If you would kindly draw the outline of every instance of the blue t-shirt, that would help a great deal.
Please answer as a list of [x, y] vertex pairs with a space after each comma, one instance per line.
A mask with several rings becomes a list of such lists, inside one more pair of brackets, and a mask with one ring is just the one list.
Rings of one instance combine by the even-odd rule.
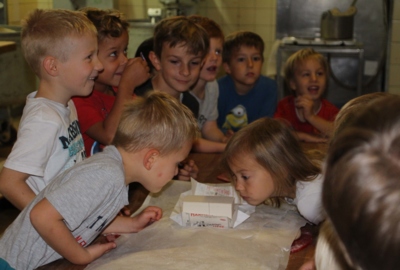
[[277, 104], [277, 85], [275, 81], [265, 76], [261, 75], [251, 90], [246, 95], [240, 95], [236, 92], [234, 82], [230, 75], [226, 75], [218, 80], [219, 87], [218, 110], [219, 115], [217, 122], [218, 126], [224, 131], [230, 129], [236, 131], [250, 123], [262, 117], [273, 117]]

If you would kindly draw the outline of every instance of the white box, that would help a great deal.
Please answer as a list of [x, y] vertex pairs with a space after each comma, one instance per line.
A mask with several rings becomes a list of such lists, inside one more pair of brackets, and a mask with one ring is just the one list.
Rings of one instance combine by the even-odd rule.
[[189, 195], [183, 198], [182, 217], [183, 224], [186, 226], [199, 227], [212, 227], [225, 228], [232, 227], [234, 216], [233, 214], [234, 210], [233, 206], [234, 204], [234, 197], [218, 196], [201, 196]]

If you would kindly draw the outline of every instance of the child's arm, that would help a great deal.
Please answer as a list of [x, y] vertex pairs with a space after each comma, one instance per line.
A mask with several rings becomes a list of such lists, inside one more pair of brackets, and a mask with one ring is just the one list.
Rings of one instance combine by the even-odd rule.
[[328, 141], [328, 139], [326, 138], [318, 137], [314, 135], [310, 134], [304, 132], [294, 131], [300, 141], [315, 143], [324, 143]]
[[0, 193], [16, 207], [20, 210], [24, 209], [35, 197], [36, 195], [28, 185], [26, 181], [30, 174], [23, 173], [4, 167], [0, 173]]
[[75, 264], [87, 264], [93, 261], [108, 251], [116, 247], [115, 242], [103, 243], [97, 243], [86, 248], [82, 247], [76, 240], [64, 222], [63, 218], [60, 214], [51, 204], [47, 199], [43, 199], [36, 205], [32, 209], [30, 215], [30, 219], [33, 226], [46, 243], [58, 253], [69, 261]]
[[149, 225], [156, 221], [160, 220], [162, 216], [162, 210], [158, 207], [154, 206], [150, 206], [145, 208], [141, 213], [134, 217], [130, 217], [118, 216], [111, 222], [103, 232], [104, 234], [111, 233], [135, 233], [140, 231]]
[[146, 62], [140, 58], [129, 59], [123, 73], [118, 89], [114, 104], [111, 110], [105, 120], [97, 123], [88, 128], [86, 132], [88, 136], [105, 145], [111, 144], [117, 129], [120, 117], [121, 116], [124, 103], [132, 99], [134, 89], [149, 79], [149, 69]]
[[303, 115], [305, 119], [306, 120], [323, 134], [328, 137], [330, 137], [334, 129], [333, 122], [324, 119], [315, 114], [314, 115], [313, 109], [314, 101], [308, 97], [306, 96], [300, 96], [302, 97], [297, 97], [295, 101], [295, 106], [303, 110]]
[[222, 131], [218, 128], [216, 120], [212, 121], [207, 121], [204, 123], [201, 131], [203, 138], [212, 141], [225, 143], [228, 141], [228, 137], [225, 136]]
[[215, 142], [203, 139], [204, 138], [199, 138], [193, 143], [193, 147], [192, 148], [195, 152], [208, 153], [219, 153], [223, 152], [226, 146], [226, 144], [225, 143]]

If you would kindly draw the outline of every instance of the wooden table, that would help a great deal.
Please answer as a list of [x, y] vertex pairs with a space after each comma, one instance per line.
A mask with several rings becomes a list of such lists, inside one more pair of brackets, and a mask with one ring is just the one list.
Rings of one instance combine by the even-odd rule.
[[[217, 179], [217, 175], [221, 173], [218, 167], [219, 159], [220, 161], [221, 154], [215, 154], [191, 153], [188, 159], [193, 159], [199, 168], [198, 181], [204, 183], [225, 183], [222, 181]], [[290, 255], [287, 270], [298, 270], [301, 265], [312, 258], [314, 256], [316, 237], [314, 239], [314, 243], [300, 251]], [[144, 189], [141, 185], [135, 183], [131, 184], [129, 193], [130, 203], [129, 207], [132, 213], [139, 208], [148, 194], [148, 191]], [[86, 267], [83, 265], [74, 265], [64, 259], [60, 259], [47, 265], [37, 268], [47, 270], [51, 269], [64, 270], [81, 270]], [[326, 144], [317, 144], [305, 143], [301, 145], [306, 149], [317, 149], [326, 152], [327, 146]], [[315, 236], [319, 233], [317, 226], [314, 230]]]

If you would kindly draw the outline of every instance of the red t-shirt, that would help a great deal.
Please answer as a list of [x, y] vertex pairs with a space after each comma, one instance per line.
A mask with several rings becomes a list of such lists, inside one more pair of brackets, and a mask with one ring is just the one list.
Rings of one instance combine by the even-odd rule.
[[[296, 113], [294, 101], [295, 97], [293, 96], [287, 96], [278, 103], [277, 109], [274, 115], [274, 118], [279, 118], [287, 120], [296, 131], [317, 135], [322, 133], [308, 122], [301, 122]], [[336, 116], [339, 111], [339, 109], [325, 99], [321, 99], [321, 107], [317, 115], [322, 118], [329, 121], [333, 122]]]
[[115, 96], [107, 95], [98, 91], [94, 90], [90, 96], [84, 97], [74, 97], [73, 99], [78, 115], [78, 119], [85, 146], [86, 156], [88, 157], [102, 150], [105, 146], [96, 141], [87, 135], [86, 131], [92, 126], [97, 123], [105, 120], [112, 108], [115, 101]]

